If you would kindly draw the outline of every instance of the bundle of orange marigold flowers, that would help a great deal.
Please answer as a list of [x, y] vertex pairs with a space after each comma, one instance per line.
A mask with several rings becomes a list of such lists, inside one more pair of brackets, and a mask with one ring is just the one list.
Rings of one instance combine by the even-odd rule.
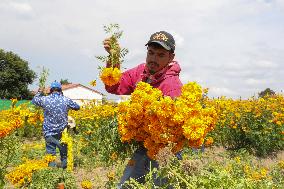
[[164, 97], [160, 90], [152, 87], [148, 84], [143, 82], [139, 82], [129, 101], [123, 102], [118, 105], [118, 114], [119, 134], [120, 132], [122, 142], [129, 142], [133, 141], [143, 142], [144, 147], [147, 149], [147, 153], [150, 158], [154, 159], [159, 150], [169, 145], [172, 145], [172, 152], [176, 153], [182, 149], [186, 145], [192, 147], [200, 147], [203, 143], [207, 133], [213, 129], [217, 119], [217, 115], [213, 107], [205, 107], [202, 103], [202, 89], [196, 82], [191, 82], [183, 86], [181, 96], [175, 99], [168, 97]]

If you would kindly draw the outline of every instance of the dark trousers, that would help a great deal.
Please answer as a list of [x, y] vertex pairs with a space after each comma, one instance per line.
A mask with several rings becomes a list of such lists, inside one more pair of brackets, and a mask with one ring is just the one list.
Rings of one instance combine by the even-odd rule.
[[[47, 154], [51, 154], [55, 156], [56, 154], [56, 147], [58, 147], [60, 152], [61, 162], [62, 168], [64, 168], [64, 170], [67, 166], [67, 145], [60, 142], [61, 136], [62, 138], [62, 133], [61, 133], [54, 135], [50, 136], [46, 136], [45, 138], [46, 146], [46, 152]], [[51, 167], [55, 167], [56, 165], [56, 163], [54, 162], [50, 162], [49, 165]]]

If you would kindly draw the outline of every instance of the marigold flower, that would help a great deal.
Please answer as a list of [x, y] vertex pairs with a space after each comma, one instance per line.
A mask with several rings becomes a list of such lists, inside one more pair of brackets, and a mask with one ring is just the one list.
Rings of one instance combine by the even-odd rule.
[[89, 84], [94, 87], [95, 87], [97, 83], [96, 84], [96, 80], [92, 80]]
[[73, 142], [72, 137], [68, 135], [67, 128], [65, 128], [62, 134], [61, 142], [66, 144], [67, 146], [67, 170], [72, 171], [74, 167], [74, 163], [72, 162], [74, 162], [73, 151]]
[[122, 73], [121, 72], [118, 68], [114, 68], [110, 67], [112, 68], [105, 68], [101, 71], [100, 76], [101, 79], [105, 85], [112, 86], [116, 84], [120, 81], [120, 78]]
[[111, 156], [112, 161], [113, 160], [115, 160], [119, 157], [118, 156], [116, 152], [113, 152]]
[[113, 171], [111, 171], [107, 173], [107, 176], [109, 180], [114, 180], [115, 176], [115, 172]]
[[85, 180], [81, 182], [81, 187], [84, 189], [92, 189], [93, 187], [92, 182], [89, 180]]
[[212, 145], [214, 141], [212, 137], [208, 137], [205, 141], [205, 146], [211, 146]]

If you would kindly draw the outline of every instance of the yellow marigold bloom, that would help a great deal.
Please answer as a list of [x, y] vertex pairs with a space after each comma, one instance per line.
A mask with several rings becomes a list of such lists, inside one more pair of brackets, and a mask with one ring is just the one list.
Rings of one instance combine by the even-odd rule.
[[239, 163], [241, 162], [241, 159], [238, 155], [236, 158], [235, 156], [235, 160], [238, 164]]
[[88, 130], [84, 133], [88, 135], [92, 134], [93, 131], [92, 130]]
[[225, 166], [225, 171], [228, 172], [232, 171], [232, 169], [233, 169], [231, 164], [229, 164]]
[[245, 165], [243, 168], [244, 172], [247, 174], [249, 174], [251, 170], [252, 169], [248, 166], [250, 165]]
[[253, 171], [250, 176], [250, 179], [255, 180], [259, 180], [263, 177], [262, 176], [259, 172], [255, 171]]
[[205, 146], [211, 146], [212, 145], [214, 141], [212, 137], [208, 137], [205, 141]]
[[209, 90], [209, 88], [204, 88], [203, 91], [204, 94], [207, 94]]
[[81, 187], [84, 189], [92, 189], [93, 187], [92, 182], [89, 180], [85, 180], [81, 182]]
[[72, 171], [74, 167], [74, 163], [72, 162], [74, 162], [73, 151], [73, 141], [71, 136], [69, 135], [68, 134], [67, 129], [65, 128], [62, 134], [61, 142], [66, 144], [67, 146], [67, 170]]
[[96, 80], [92, 80], [89, 84], [94, 87], [95, 87], [97, 83], [96, 84]]
[[115, 172], [113, 171], [111, 171], [107, 173], [107, 176], [109, 180], [114, 180], [115, 176]]
[[48, 163], [55, 161], [56, 157], [50, 154], [48, 154], [44, 156], [44, 160]]
[[120, 81], [121, 74], [122, 74], [120, 70], [117, 68], [104, 68], [100, 74], [100, 77], [104, 84], [110, 86], [112, 86], [116, 84]]
[[266, 168], [262, 168], [260, 171], [261, 177], [264, 178], [267, 176], [268, 170]]
[[118, 158], [118, 154], [115, 152], [113, 152], [111, 156], [111, 157], [112, 160], [116, 160]]
[[284, 160], [280, 161], [279, 160], [278, 166], [282, 169], [284, 170]]
[[263, 168], [259, 171], [255, 171], [251, 172], [250, 179], [254, 180], [258, 180], [265, 179], [267, 176], [268, 170], [265, 168]]
[[12, 103], [12, 107], [16, 107], [15, 106], [18, 101], [17, 99], [12, 99], [14, 98], [11, 99]]
[[237, 125], [235, 124], [231, 127], [234, 129], [238, 128], [237, 127]]

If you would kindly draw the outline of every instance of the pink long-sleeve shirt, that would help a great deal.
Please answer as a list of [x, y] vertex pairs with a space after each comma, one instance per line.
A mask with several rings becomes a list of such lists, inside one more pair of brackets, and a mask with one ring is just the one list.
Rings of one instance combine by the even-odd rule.
[[137, 66], [124, 72], [123, 73], [119, 83], [115, 85], [111, 86], [105, 86], [106, 90], [110, 93], [120, 95], [130, 95], [135, 89], [136, 85], [139, 81], [143, 81], [148, 83], [152, 86], [161, 90], [164, 95], [172, 97], [172, 98], [180, 96], [182, 84], [179, 78], [179, 74], [181, 70], [180, 66], [179, 65], [176, 61], [173, 61], [165, 68], [161, 71], [153, 75], [150, 75], [144, 63]]

